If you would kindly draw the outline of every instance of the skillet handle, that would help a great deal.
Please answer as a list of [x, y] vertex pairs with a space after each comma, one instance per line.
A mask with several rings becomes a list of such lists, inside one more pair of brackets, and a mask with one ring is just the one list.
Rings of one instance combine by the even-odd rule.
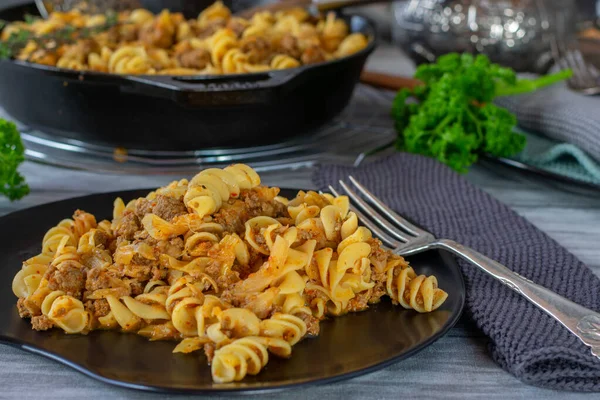
[[138, 76], [134, 75], [122, 77], [127, 82], [121, 87], [120, 91], [171, 100], [183, 106], [190, 107], [214, 107], [239, 105], [266, 104], [274, 102], [296, 85], [292, 82], [302, 74], [303, 69], [299, 68], [294, 69], [269, 71], [263, 73], [219, 75], [185, 76], [168, 76], [152, 75]]

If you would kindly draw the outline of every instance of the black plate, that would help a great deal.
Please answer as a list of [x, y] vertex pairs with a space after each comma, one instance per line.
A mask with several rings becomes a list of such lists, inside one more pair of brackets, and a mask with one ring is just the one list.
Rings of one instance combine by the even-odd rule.
[[[86, 336], [65, 334], [57, 330], [39, 333], [32, 330], [28, 321], [19, 318], [10, 284], [22, 261], [39, 253], [43, 236], [47, 230], [79, 208], [94, 214], [100, 219], [111, 217], [113, 199], [120, 195], [125, 201], [146, 195], [150, 190], [136, 190], [92, 195], [56, 202], [20, 211], [0, 218], [0, 280], [4, 286], [0, 293], [0, 340], [63, 363], [91, 377], [114, 385], [151, 391], [173, 392], [256, 391], [280, 389], [303, 384], [330, 382], [365, 374], [411, 356], [431, 344], [445, 334], [459, 318], [465, 299], [464, 282], [459, 268], [451, 256], [444, 252], [431, 252], [409, 259], [418, 273], [435, 274], [442, 289], [448, 292], [449, 297], [440, 309], [428, 314], [421, 314], [394, 306], [386, 300], [366, 311], [321, 322], [321, 335], [314, 339], [305, 340], [294, 346], [292, 357], [285, 360], [271, 357], [265, 369], [255, 377], [248, 377], [239, 383], [213, 384], [205, 356], [199, 352], [186, 355], [172, 353], [174, 342], [150, 342], [140, 336], [115, 332], [97, 331]], [[282, 190], [284, 196], [294, 196], [296, 190]]]

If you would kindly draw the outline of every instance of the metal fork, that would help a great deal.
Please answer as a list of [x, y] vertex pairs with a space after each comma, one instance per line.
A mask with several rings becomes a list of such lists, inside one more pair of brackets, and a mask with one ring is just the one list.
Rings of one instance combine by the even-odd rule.
[[[527, 279], [506, 267], [472, 249], [448, 239], [437, 239], [430, 233], [414, 225], [392, 210], [376, 197], [353, 177], [349, 176], [349, 180], [354, 188], [340, 180], [340, 185], [348, 196], [353, 202], [352, 210], [356, 213], [360, 221], [367, 227], [390, 249], [397, 254], [406, 256], [434, 249], [442, 249], [450, 252], [464, 259], [498, 280], [519, 294], [558, 321], [590, 348], [593, 355], [600, 359], [600, 314], [575, 303]], [[338, 192], [330, 185], [330, 190], [337, 196]]]
[[596, 67], [586, 62], [579, 48], [568, 48], [563, 40], [559, 40], [553, 35], [550, 42], [552, 57], [561, 70], [571, 69], [573, 73], [572, 77], [567, 82], [568, 86], [573, 90], [586, 95], [595, 95], [600, 94], [600, 82], [599, 80], [600, 74]]

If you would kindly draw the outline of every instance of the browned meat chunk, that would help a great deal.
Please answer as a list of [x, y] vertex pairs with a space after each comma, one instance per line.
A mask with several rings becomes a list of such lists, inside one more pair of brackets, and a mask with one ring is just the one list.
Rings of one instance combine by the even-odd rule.
[[263, 38], [254, 36], [242, 39], [240, 43], [241, 50], [248, 55], [248, 61], [254, 64], [261, 63], [267, 60], [271, 53], [271, 46], [269, 42]]
[[306, 335], [311, 337], [315, 337], [319, 335], [320, 329], [319, 320], [313, 316], [308, 314], [302, 313], [301, 313], [297, 316], [300, 318], [305, 322], [307, 327], [307, 331]]
[[140, 220], [137, 215], [132, 212], [126, 212], [118, 222], [116, 225], [115, 231], [117, 235], [123, 237], [124, 239], [131, 240], [134, 238], [134, 234], [141, 228]]
[[85, 308], [92, 313], [95, 318], [106, 316], [110, 311], [110, 307], [106, 299], [99, 299], [97, 300], [90, 300], [85, 303]]
[[221, 225], [228, 232], [243, 233], [245, 228], [244, 223], [250, 218], [243, 202], [239, 200], [230, 200], [231, 204], [226, 204], [218, 211], [213, 216], [215, 222]]
[[210, 342], [212, 343], [206, 343], [204, 346], [204, 348], [205, 354], [208, 360], [209, 366], [214, 356], [215, 351], [216, 347], [214, 343]]
[[32, 317], [31, 312], [28, 308], [25, 303], [25, 299], [23, 298], [19, 298], [17, 302], [17, 307], [19, 315], [22, 318], [27, 318]]
[[273, 192], [271, 188], [264, 188], [260, 187], [252, 190], [245, 190], [241, 192], [240, 199], [244, 201], [250, 215], [252, 217], [260, 215], [264, 215], [272, 217], [287, 216], [287, 210], [283, 204], [273, 200], [277, 193]]
[[65, 57], [69, 59], [74, 59], [84, 63], [90, 53], [100, 53], [100, 46], [94, 39], [88, 38], [86, 39], [82, 39], [76, 43], [67, 47], [63, 55]]
[[55, 266], [50, 266], [46, 272], [45, 277], [48, 281], [48, 288], [52, 290], [60, 290], [73, 297], [80, 298], [85, 284], [85, 271], [83, 271], [80, 264], [73, 261], [65, 261]]
[[110, 239], [109, 235], [105, 232], [101, 230], [96, 230], [93, 234], [93, 236], [94, 242], [96, 246], [102, 246], [102, 248], [108, 248], [109, 243]]
[[179, 237], [172, 238], [168, 240], [162, 240], [158, 241], [154, 238], [150, 237], [147, 231], [139, 231], [135, 236], [136, 240], [134, 243], [134, 245], [140, 242], [144, 242], [150, 246], [154, 248], [154, 258], [158, 259], [161, 254], [166, 254], [171, 256], [177, 258], [181, 257], [184, 247], [184, 241]]
[[170, 48], [173, 44], [175, 31], [171, 25], [163, 25], [160, 20], [153, 23], [147, 24], [142, 27], [139, 32], [139, 40], [144, 43], [152, 47], [156, 47], [166, 49]]
[[320, 47], [316, 46], [311, 46], [304, 50], [301, 56], [301, 60], [303, 64], [311, 64], [318, 63], [326, 61], [325, 53]]
[[226, 21], [220, 18], [209, 22], [208, 24], [198, 29], [197, 28], [196, 36], [201, 39], [206, 38], [214, 34], [218, 30], [226, 26]]
[[110, 42], [114, 42], [118, 43], [123, 41], [126, 42], [136, 41], [138, 38], [138, 30], [135, 25], [125, 24], [121, 24], [116, 26], [111, 27], [106, 33], [107, 39]]
[[[385, 280], [382, 279], [381, 281], [377, 281], [375, 285], [372, 289], [372, 291], [368, 301], [369, 304], [374, 304], [379, 302], [382, 296], [386, 295], [386, 291]], [[373, 277], [372, 275], [372, 279], [375, 280]]]
[[167, 221], [171, 221], [174, 217], [188, 213], [183, 200], [173, 198], [168, 196], [161, 195], [157, 195], [155, 200], [155, 204], [153, 208], [153, 213]]
[[41, 316], [36, 316], [32, 317], [31, 321], [32, 327], [34, 330], [41, 331], [45, 331], [50, 329], [53, 328], [54, 324], [53, 323], [49, 318], [44, 315], [39, 315]]
[[129, 280], [127, 283], [130, 289], [131, 296], [136, 296], [143, 293], [144, 287], [144, 286], [141, 282], [133, 280]]
[[151, 271], [152, 275], [151, 279], [154, 280], [165, 280], [167, 276], [168, 272], [168, 269], [158, 266], [154, 266]]
[[86, 56], [92, 53], [98, 53], [100, 52], [100, 48], [99, 44], [95, 40], [91, 38], [86, 38], [88, 39], [81, 39], [81, 40], [77, 42], [77, 47], [78, 45], [80, 49]]
[[295, 58], [300, 58], [301, 52], [298, 46], [297, 40], [294, 36], [290, 34], [286, 34], [280, 39], [278, 48], [279, 52], [283, 53]]
[[146, 281], [150, 279], [152, 275], [152, 265], [142, 265], [130, 264], [121, 266], [121, 271], [123, 275], [134, 279], [142, 281]]
[[284, 205], [274, 200], [275, 196], [279, 193], [277, 189], [262, 187], [258, 187], [248, 190], [242, 190], [239, 199], [230, 199], [228, 203], [224, 204], [220, 210], [213, 215], [214, 222], [218, 223], [223, 226], [226, 231], [240, 234], [245, 231], [244, 225], [247, 220], [253, 217], [260, 215], [270, 216], [274, 218], [288, 215], [287, 210]]
[[115, 271], [103, 268], [94, 268], [87, 271], [87, 278], [85, 282], [85, 290], [92, 292], [101, 289], [123, 287], [124, 285], [115, 272]]
[[153, 202], [145, 198], [140, 198], [136, 200], [135, 207], [135, 214], [139, 217], [137, 218], [142, 219], [147, 213], [151, 213], [152, 211], [153, 206]]
[[348, 302], [348, 312], [357, 312], [362, 311], [368, 308], [368, 303], [370, 296], [370, 291], [366, 291], [358, 294]]
[[207, 50], [203, 49], [192, 49], [192, 50], [182, 53], [178, 56], [178, 60], [182, 67], [186, 68], [203, 69], [208, 65], [211, 59], [210, 54]]
[[236, 18], [231, 18], [227, 23], [226, 28], [231, 29], [236, 35], [236, 36], [240, 37], [245, 29], [246, 29], [246, 25]]

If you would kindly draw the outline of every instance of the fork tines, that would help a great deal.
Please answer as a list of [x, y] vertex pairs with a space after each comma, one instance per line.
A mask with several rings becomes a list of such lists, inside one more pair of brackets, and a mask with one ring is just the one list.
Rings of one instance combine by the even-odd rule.
[[[360, 183], [353, 177], [349, 176], [349, 180], [356, 191], [341, 179], [339, 182], [341, 187], [347, 196], [351, 199], [353, 204], [352, 209], [363, 224], [387, 246], [397, 250], [406, 246], [417, 239], [430, 235], [429, 233], [419, 228], [399, 215], [369, 191], [365, 186]], [[334, 195], [339, 196], [338, 192], [332, 186], [328, 186]]]

